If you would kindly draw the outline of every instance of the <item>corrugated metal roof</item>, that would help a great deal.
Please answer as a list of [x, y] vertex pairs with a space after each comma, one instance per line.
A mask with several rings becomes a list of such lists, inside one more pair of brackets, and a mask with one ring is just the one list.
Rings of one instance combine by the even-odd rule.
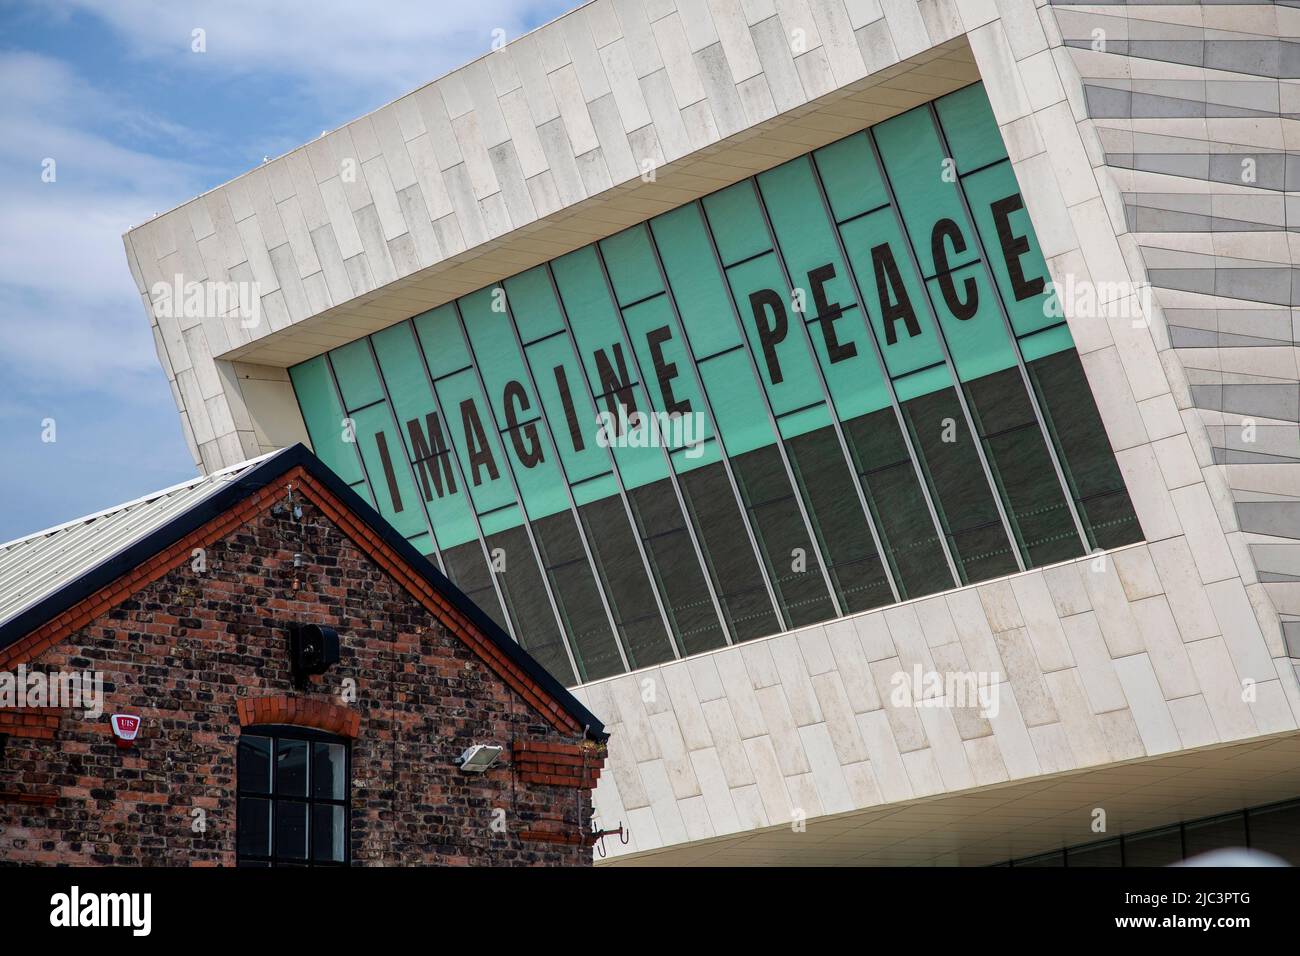
[[126, 549], [149, 533], [210, 496], [243, 473], [276, 453], [271, 453], [218, 472], [176, 485], [102, 511], [0, 545], [0, 624], [4, 623]]

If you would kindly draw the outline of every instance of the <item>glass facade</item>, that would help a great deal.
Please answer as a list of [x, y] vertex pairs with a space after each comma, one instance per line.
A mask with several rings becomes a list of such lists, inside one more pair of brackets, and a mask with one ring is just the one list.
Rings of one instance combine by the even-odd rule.
[[292, 368], [291, 375], [315, 452], [561, 680], [573, 684], [1136, 541], [1141, 532], [1079, 363], [983, 88], [976, 84], [547, 263]]
[[1027, 867], [1156, 867], [1173, 865], [1216, 850], [1231, 849], [1252, 849], [1269, 853], [1293, 866], [1300, 865], [1300, 801], [1293, 800], [1188, 822], [1065, 848], [1028, 858], [1011, 860], [998, 866]]

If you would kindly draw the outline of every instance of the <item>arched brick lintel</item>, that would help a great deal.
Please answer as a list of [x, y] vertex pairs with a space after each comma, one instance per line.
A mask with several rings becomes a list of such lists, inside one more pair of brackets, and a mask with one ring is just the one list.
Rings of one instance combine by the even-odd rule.
[[264, 724], [281, 724], [308, 727], [352, 739], [359, 735], [361, 714], [346, 707], [321, 701], [282, 695], [272, 695], [255, 698], [242, 698], [237, 703], [237, 713], [241, 727]]

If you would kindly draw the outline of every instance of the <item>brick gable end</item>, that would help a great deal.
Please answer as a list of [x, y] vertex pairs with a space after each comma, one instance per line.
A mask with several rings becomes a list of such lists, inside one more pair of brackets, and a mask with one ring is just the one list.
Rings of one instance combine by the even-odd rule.
[[[94, 614], [78, 607], [2, 653], [0, 669], [25, 661], [44, 667], [97, 671], [105, 681], [105, 715], [95, 721], [65, 709], [56, 738], [12, 736], [0, 770], [0, 808], [0, 863], [232, 864], [235, 857], [235, 754], [242, 723], [298, 723], [352, 736], [352, 855], [354, 864], [589, 864], [590, 793], [604, 748], [583, 739], [583, 729], [540, 688], [398, 558], [330, 495], [302, 472], [247, 499], [237, 516], [222, 515], [169, 550], [167, 562], [151, 561], [119, 582], [88, 599]], [[306, 620], [335, 627], [341, 635], [341, 661], [302, 693], [293, 688], [285, 623]], [[590, 771], [544, 777], [527, 747], [551, 744], [585, 756]], [[507, 759], [483, 775], [463, 774], [451, 760], [474, 742], [507, 746]], [[126, 711], [144, 717], [139, 739], [131, 751], [114, 747], [107, 715]], [[290, 480], [301, 493], [302, 520], [272, 506]], [[203, 548], [206, 571], [193, 570], [192, 549]], [[573, 842], [535, 839], [537, 832], [562, 833]], [[529, 759], [513, 759], [520, 740]]]

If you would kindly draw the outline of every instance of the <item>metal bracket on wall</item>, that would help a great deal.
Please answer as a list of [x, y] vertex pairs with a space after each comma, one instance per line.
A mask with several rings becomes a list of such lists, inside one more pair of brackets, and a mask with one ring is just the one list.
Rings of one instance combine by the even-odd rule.
[[616, 829], [595, 829], [594, 824], [590, 840], [591, 844], [595, 846], [597, 854], [603, 859], [607, 854], [604, 843], [604, 837], [617, 834], [622, 845], [626, 846], [630, 840], [630, 830], [626, 830], [621, 823]]

